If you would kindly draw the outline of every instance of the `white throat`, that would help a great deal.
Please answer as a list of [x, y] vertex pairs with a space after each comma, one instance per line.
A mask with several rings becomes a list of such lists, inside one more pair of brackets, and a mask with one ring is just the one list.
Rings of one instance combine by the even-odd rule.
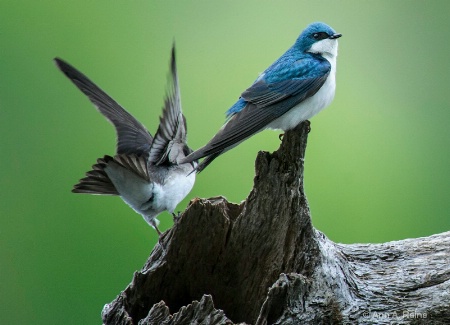
[[337, 39], [324, 39], [322, 40], [317, 42], [312, 45], [308, 52], [322, 55], [325, 58], [332, 64], [332, 61], [336, 62], [336, 58], [338, 54], [338, 43]]

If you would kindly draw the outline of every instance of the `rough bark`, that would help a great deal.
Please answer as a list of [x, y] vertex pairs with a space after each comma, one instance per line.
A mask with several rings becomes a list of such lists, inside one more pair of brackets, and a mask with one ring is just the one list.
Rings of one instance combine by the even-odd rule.
[[295, 129], [286, 133], [279, 150], [273, 153], [260, 152], [256, 160], [256, 174], [253, 188], [247, 199], [240, 204], [234, 204], [221, 197], [193, 200], [176, 225], [162, 236], [161, 245], [157, 244], [142, 270], [135, 273], [132, 283], [112, 302], [104, 307], [102, 314], [104, 324], [233, 324], [240, 323], [264, 325], [273, 324], [450, 324], [450, 232], [425, 238], [411, 239], [381, 244], [360, 244], [346, 245], [333, 243], [312, 227], [309, 208], [303, 189], [303, 165], [309, 123], [303, 123]]

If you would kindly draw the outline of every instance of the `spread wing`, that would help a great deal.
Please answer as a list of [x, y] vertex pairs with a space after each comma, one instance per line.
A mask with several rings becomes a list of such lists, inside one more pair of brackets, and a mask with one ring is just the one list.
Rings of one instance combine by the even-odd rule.
[[85, 177], [79, 180], [72, 190], [73, 193], [95, 194], [100, 195], [120, 195], [105, 170], [105, 168], [112, 162], [118, 164], [124, 168], [133, 172], [140, 177], [150, 183], [150, 177], [148, 171], [146, 159], [142, 156], [130, 155], [117, 155], [113, 157], [106, 155], [102, 158], [97, 159], [97, 163], [92, 166], [92, 170], [88, 171]]
[[54, 58], [59, 69], [85, 94], [103, 115], [115, 126], [117, 135], [117, 154], [132, 154], [147, 157], [153, 140], [151, 135], [144, 126], [114, 100], [77, 69], [59, 58]]
[[160, 118], [160, 123], [149, 153], [149, 162], [159, 165], [166, 163], [177, 163], [176, 159], [186, 143], [186, 138], [187, 130], [185, 118], [182, 112], [179, 86], [178, 81], [175, 52], [175, 45], [173, 45], [171, 59], [171, 70], [164, 105], [162, 116]]

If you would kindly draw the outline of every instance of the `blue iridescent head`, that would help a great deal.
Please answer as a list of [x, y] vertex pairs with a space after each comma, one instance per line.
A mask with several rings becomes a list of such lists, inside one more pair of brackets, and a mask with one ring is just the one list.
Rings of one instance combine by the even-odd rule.
[[336, 31], [326, 24], [321, 22], [316, 22], [307, 26], [305, 30], [304, 29], [298, 38], [295, 43], [295, 47], [304, 52], [311, 52], [315, 52], [314, 49], [311, 51], [313, 45], [324, 40], [335, 40], [343, 35], [335, 32]]

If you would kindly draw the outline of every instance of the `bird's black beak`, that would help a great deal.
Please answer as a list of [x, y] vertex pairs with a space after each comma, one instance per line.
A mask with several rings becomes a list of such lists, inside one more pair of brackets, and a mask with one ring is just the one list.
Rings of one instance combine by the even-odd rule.
[[329, 35], [329, 39], [336, 39], [341, 37], [342, 35], [343, 34], [336, 33], [334, 34], [330, 36]]

